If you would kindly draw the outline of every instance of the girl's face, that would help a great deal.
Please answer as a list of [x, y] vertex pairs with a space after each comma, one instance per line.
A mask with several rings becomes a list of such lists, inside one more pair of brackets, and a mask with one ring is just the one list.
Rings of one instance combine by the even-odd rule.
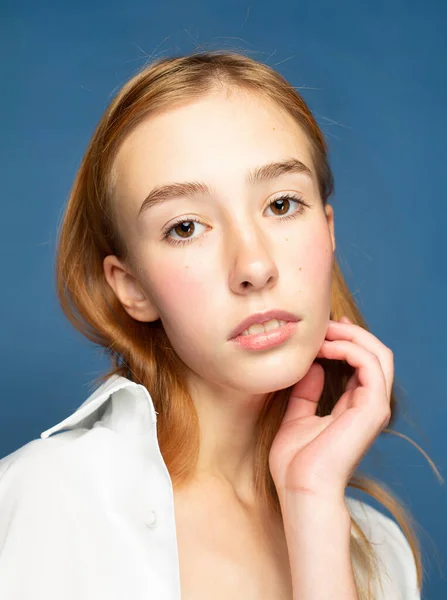
[[[293, 385], [306, 374], [324, 340], [330, 313], [331, 276], [335, 247], [333, 213], [330, 204], [324, 209], [319, 195], [315, 170], [304, 133], [292, 119], [273, 104], [249, 94], [233, 93], [230, 97], [221, 92], [157, 115], [139, 126], [123, 143], [114, 163], [117, 178], [115, 198], [120, 230], [128, 246], [133, 267], [110, 255], [103, 261], [106, 278], [129, 314], [139, 321], [154, 321], [159, 317], [176, 352], [189, 369], [191, 379], [201, 386], [246, 394], [261, 394]], [[263, 351], [244, 350], [228, 339], [231, 331], [246, 317], [256, 312], [275, 308], [290, 311], [301, 319], [294, 335], [282, 344]], [[311, 172], [311, 176], [297, 170], [252, 183], [247, 180], [248, 172], [267, 164], [292, 159], [300, 160]], [[151, 191], [175, 183], [200, 182], [202, 189], [172, 190], [165, 194], [161, 190], [156, 198], [165, 201], [148, 206], [139, 214], [143, 202]], [[285, 194], [291, 199], [271, 204]], [[300, 198], [309, 206], [298, 204]]]

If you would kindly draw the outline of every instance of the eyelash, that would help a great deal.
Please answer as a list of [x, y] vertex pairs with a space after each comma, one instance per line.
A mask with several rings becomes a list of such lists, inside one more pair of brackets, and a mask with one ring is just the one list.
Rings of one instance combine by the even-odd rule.
[[[299, 205], [299, 207], [295, 212], [290, 215], [279, 217], [280, 220], [294, 219], [304, 213], [305, 209], [311, 207], [300, 197], [296, 197], [289, 194], [285, 194], [274, 199], [267, 207], [267, 208], [274, 204], [275, 202], [287, 200], [291, 200]], [[170, 232], [180, 224], [194, 222], [200, 223], [199, 219], [186, 219], [183, 217], [176, 221], [164, 233], [162, 240], [166, 240], [169, 244], [176, 245], [186, 245], [198, 239], [197, 237], [194, 237], [182, 240], [173, 239], [169, 237]]]

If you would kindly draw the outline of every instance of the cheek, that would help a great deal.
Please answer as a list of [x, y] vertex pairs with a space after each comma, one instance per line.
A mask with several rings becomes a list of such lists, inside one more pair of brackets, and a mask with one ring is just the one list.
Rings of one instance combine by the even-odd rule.
[[210, 325], [216, 323], [216, 307], [219, 303], [216, 292], [216, 269], [211, 268], [212, 261], [205, 261], [189, 266], [187, 261], [175, 265], [171, 262], [164, 265], [158, 263], [156, 280], [152, 285], [153, 296], [156, 300], [164, 328], [178, 356], [191, 368], [198, 373], [204, 367], [214, 354], [208, 350], [214, 342], [216, 337], [215, 326]]
[[331, 237], [328, 229], [324, 222], [310, 229], [296, 239], [294, 246], [292, 250], [294, 257], [292, 269], [296, 272], [298, 268], [300, 283], [304, 286], [309, 286], [312, 290], [322, 285], [330, 284], [334, 256]]
[[308, 331], [310, 335], [309, 344], [318, 343], [324, 339], [327, 322], [330, 317], [332, 272], [334, 255], [330, 233], [324, 222], [323, 222], [317, 226], [311, 229], [297, 240], [293, 249], [295, 257], [293, 261], [292, 270], [289, 274], [288, 281], [294, 281], [291, 291], [293, 297], [297, 299], [295, 309], [302, 312], [308, 324]]
[[175, 263], [166, 261], [166, 263], [157, 263], [156, 272], [156, 279], [152, 278], [152, 290], [164, 322], [174, 326], [177, 322], [183, 328], [185, 321], [192, 320], [197, 314], [201, 307], [210, 305], [208, 296], [212, 287], [210, 266], [206, 262], [195, 264], [193, 268], [189, 266], [188, 261]]
[[305, 279], [311, 286], [320, 284], [321, 285], [330, 284], [331, 274], [332, 274], [333, 254], [331, 240], [327, 235], [322, 234], [318, 237], [316, 237], [306, 246], [304, 253]]

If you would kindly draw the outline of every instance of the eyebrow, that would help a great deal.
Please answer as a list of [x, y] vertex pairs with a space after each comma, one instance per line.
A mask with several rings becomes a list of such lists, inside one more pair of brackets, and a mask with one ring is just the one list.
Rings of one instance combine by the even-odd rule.
[[[201, 195], [212, 195], [213, 189], [203, 182], [197, 181], [189, 182], [176, 182], [156, 187], [148, 195], [143, 202], [139, 210], [138, 217], [145, 211], [154, 206], [159, 205], [175, 198], [196, 196]], [[272, 180], [286, 174], [295, 173], [300, 173], [304, 174], [312, 179], [313, 175], [311, 169], [298, 159], [294, 158], [273, 162], [251, 169], [246, 174], [246, 183], [250, 185], [266, 181]]]

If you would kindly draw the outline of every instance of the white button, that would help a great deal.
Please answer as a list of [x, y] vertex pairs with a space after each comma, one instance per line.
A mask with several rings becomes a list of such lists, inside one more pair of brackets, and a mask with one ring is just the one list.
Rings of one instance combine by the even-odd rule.
[[149, 513], [148, 517], [146, 521], [146, 524], [151, 527], [155, 526], [156, 522], [156, 513], [154, 510], [150, 510]]

